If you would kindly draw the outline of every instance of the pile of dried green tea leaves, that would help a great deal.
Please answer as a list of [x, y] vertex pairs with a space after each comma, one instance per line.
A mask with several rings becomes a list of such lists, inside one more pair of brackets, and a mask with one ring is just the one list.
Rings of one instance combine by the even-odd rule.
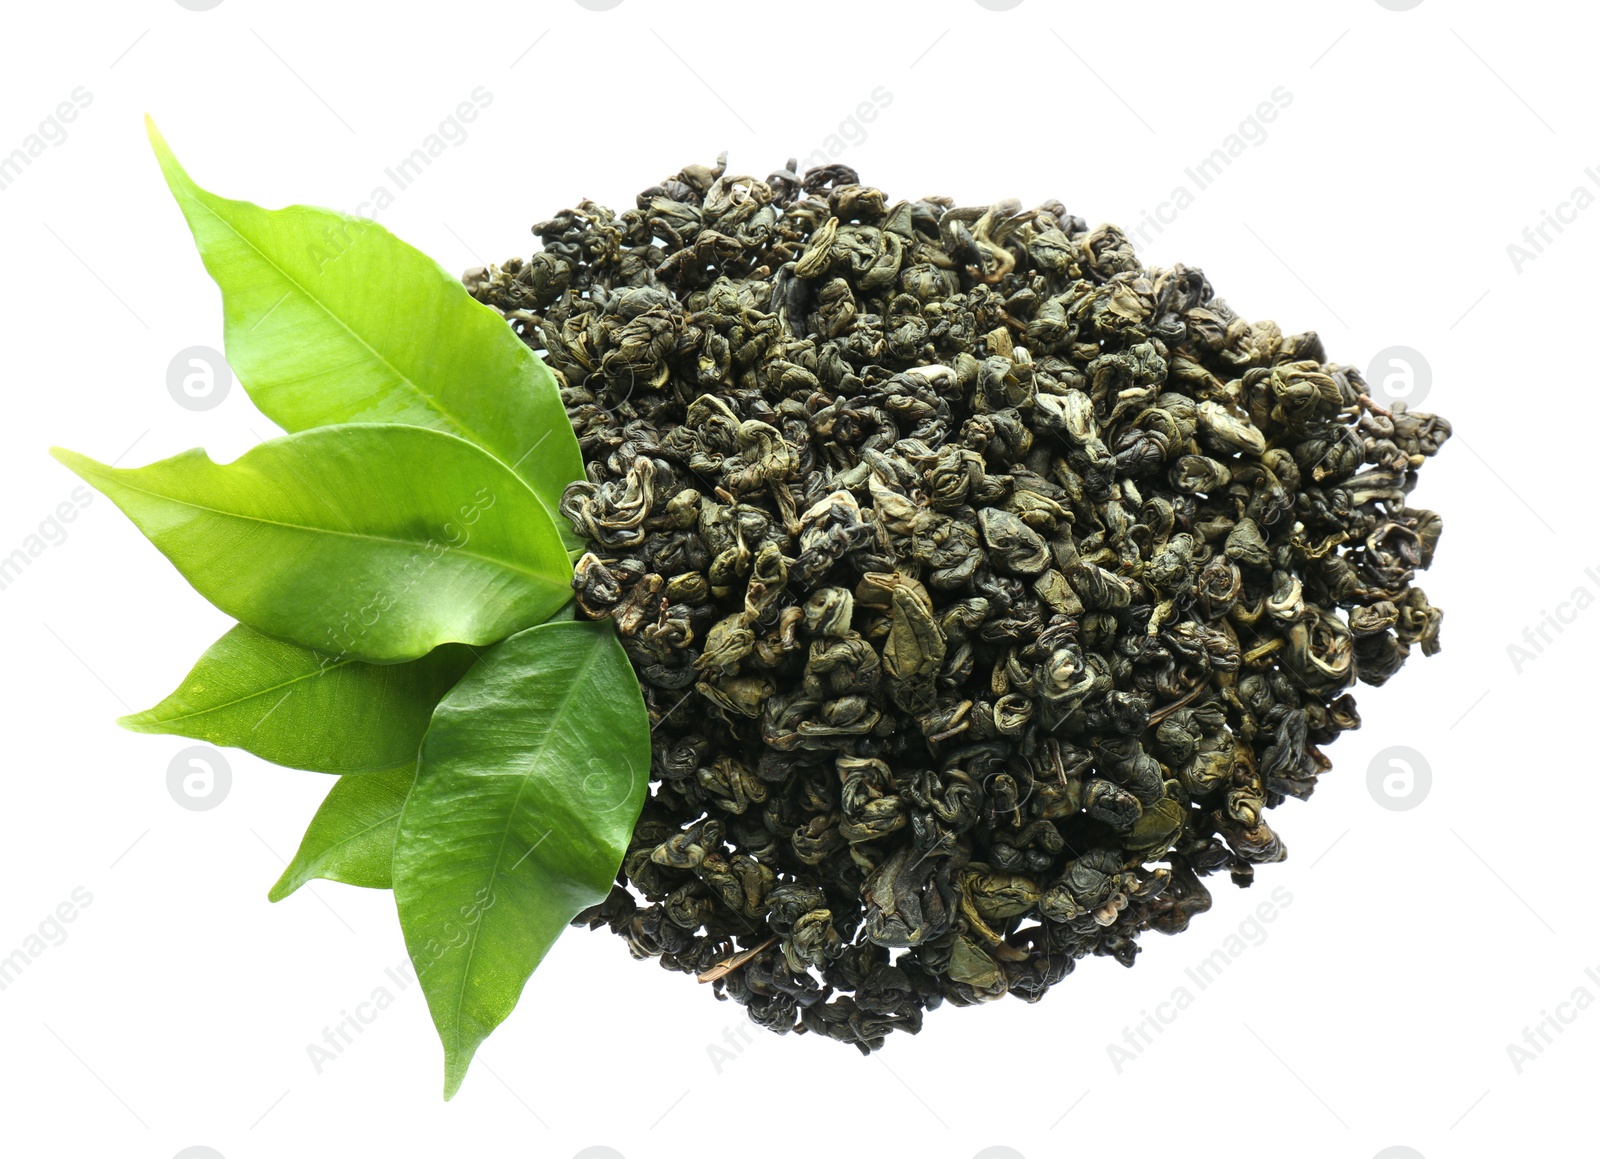
[[1431, 560], [1442, 521], [1406, 503], [1419, 467], [1451, 433], [1444, 419], [1374, 402], [1356, 369], [1328, 362], [1319, 337], [1237, 317], [1196, 268], [1145, 269], [1117, 227], [1091, 229], [1056, 202], [959, 208], [946, 198], [893, 202], [842, 165], [756, 178], [725, 173], [725, 162], [683, 169], [620, 214], [586, 201], [534, 227], [543, 251], [465, 278], [558, 372], [589, 478], [568, 488], [562, 509], [588, 543], [574, 583], [580, 616], [613, 619], [638, 673], [654, 726], [653, 784], [616, 889], [577, 922], [611, 929], [672, 970], [705, 974], [773, 1031], [806, 1030], [871, 1050], [945, 1000], [961, 1006], [1012, 994], [1033, 1002], [1091, 952], [1132, 964], [1141, 930], [1181, 931], [1211, 900], [1200, 879], [1221, 870], [1248, 886], [1256, 865], [1286, 856], [1265, 812], [1288, 796], [1306, 798], [1330, 763], [1318, 748], [1360, 723], [1349, 687], [1386, 682], [1415, 646], [1436, 652], [1441, 614], [1411, 581]]

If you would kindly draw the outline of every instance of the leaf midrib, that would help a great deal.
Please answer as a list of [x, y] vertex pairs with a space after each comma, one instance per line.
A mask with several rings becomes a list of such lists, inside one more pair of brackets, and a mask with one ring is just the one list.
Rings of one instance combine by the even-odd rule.
[[[203, 192], [185, 173], [183, 179], [187, 186], [183, 195], [210, 215], [273, 270], [366, 350], [427, 408], [441, 416], [459, 435], [498, 461], [529, 488], [554, 523], [559, 517], [558, 505], [545, 497], [533, 474], [525, 474], [520, 470], [521, 458], [512, 464], [486, 436], [460, 418], [437, 397], [428, 393], [406, 372], [401, 370], [364, 336], [352, 327], [325, 303], [235, 226], [198, 196], [196, 191]], [[516, 370], [521, 385], [528, 386], [528, 362], [523, 358]], [[515, 339], [520, 356], [526, 349], [520, 339]], [[558, 522], [558, 536], [565, 540]]]
[[[331, 535], [415, 548], [426, 546], [416, 541], [403, 539], [366, 532], [345, 531], [308, 524], [298, 524], [230, 511], [141, 487], [123, 480], [113, 478], [108, 480], [125, 489], [146, 496], [223, 517], [247, 522], [279, 527], [298, 532]], [[448, 548], [447, 552], [455, 552], [469, 558], [547, 582], [560, 582], [560, 577], [529, 569], [519, 564], [460, 548]]]
[[[280, 896], [287, 897], [304, 885], [318, 877], [318, 870], [327, 863], [333, 853], [345, 847], [374, 830], [396, 819], [404, 811], [404, 800], [401, 805], [392, 813], [365, 827], [329, 845], [316, 857], [310, 860], [292, 880], [292, 889]], [[343, 775], [379, 776], [382, 772], [369, 774], [345, 774]]]
[[358, 661], [353, 658], [338, 660], [328, 666], [321, 666], [315, 671], [300, 674], [275, 685], [268, 686], [230, 700], [193, 711], [163, 716], [155, 716], [156, 708], [136, 715], [162, 723], [174, 723], [188, 720], [237, 706], [306, 680], [319, 678]]
[[[491, 868], [487, 878], [491, 889], [499, 877], [506, 842], [516, 819], [521, 797], [532, 780], [533, 768], [559, 730], [559, 726], [590, 668], [600, 660], [600, 649], [593, 648], [574, 672], [551, 718], [552, 723], [527, 762], [528, 770], [521, 776]], [[480, 931], [484, 923], [482, 913], [475, 923], [461, 972], [451, 1031], [456, 1039], [456, 1054], [461, 1050], [461, 1015]]]
[[191, 191], [188, 199], [203, 209], [258, 256], [266, 264], [351, 337], [392, 373], [398, 382], [413, 393], [424, 405], [435, 411], [471, 442], [488, 450], [489, 446], [479, 432], [458, 417], [398, 367], [318, 297], [229, 221]]
[[[332, 853], [343, 848], [374, 830], [394, 820], [404, 811], [404, 801], [394, 812], [367, 826], [327, 846], [322, 853], [308, 867], [314, 869], [326, 863]], [[315, 873], [303, 878], [300, 883], [314, 879]], [[375, 776], [381, 774], [344, 774], [362, 776]]]

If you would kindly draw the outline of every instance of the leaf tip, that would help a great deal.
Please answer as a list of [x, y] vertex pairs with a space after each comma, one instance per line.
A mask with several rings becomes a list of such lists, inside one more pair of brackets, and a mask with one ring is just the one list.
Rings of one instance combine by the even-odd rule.
[[459, 1091], [465, 1077], [475, 1050], [460, 1052], [447, 1052], [445, 1066], [445, 1076], [443, 1092], [444, 1101], [451, 1101]]
[[87, 478], [86, 471], [101, 466], [96, 461], [69, 449], [57, 446], [53, 446], [48, 449], [51, 457], [81, 477]]
[[147, 136], [169, 187], [176, 196], [180, 189], [191, 190], [195, 187], [192, 181], [177, 159], [170, 146], [150, 115], [145, 113], [145, 124]]
[[146, 112], [144, 119], [147, 137], [154, 152], [164, 167], [167, 159], [175, 159], [172, 150], [150, 114]]

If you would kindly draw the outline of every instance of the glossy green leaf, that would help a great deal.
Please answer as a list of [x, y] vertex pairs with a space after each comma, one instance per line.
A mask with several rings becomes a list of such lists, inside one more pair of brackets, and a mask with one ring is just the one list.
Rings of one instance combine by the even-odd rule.
[[572, 917], [608, 894], [646, 794], [650, 760], [649, 724], [636, 677], [609, 624], [562, 622], [531, 628], [492, 648], [439, 705], [422, 747], [417, 779], [402, 816], [394, 853], [394, 889], [405, 938], [445, 1049], [447, 1098], [455, 1093], [480, 1042], [510, 1013], [528, 977]]
[[212, 194], [192, 182], [148, 117], [147, 130], [164, 175], [192, 231], [202, 259], [223, 293], [226, 352], [230, 366], [261, 411], [289, 432], [348, 422], [401, 423], [441, 429], [475, 443], [517, 471], [533, 488], [566, 538], [572, 533], [555, 508], [567, 483], [582, 477], [581, 455], [552, 374], [494, 310], [478, 302], [439, 264], [368, 219], [299, 204], [275, 211]]
[[281, 901], [311, 879], [321, 878], [368, 888], [391, 888], [391, 863], [397, 824], [415, 773], [415, 761], [402, 767], [379, 773], [338, 778], [314, 816], [293, 859], [268, 895], [271, 902]]
[[475, 662], [475, 652], [465, 645], [447, 644], [416, 660], [400, 664], [376, 665], [319, 653], [296, 644], [266, 636], [242, 624], [231, 629], [203, 654], [178, 688], [154, 708], [118, 720], [131, 731], [177, 735], [243, 749], [281, 766], [327, 773], [369, 773], [403, 766], [409, 774], [435, 705]]
[[553, 522], [525, 483], [486, 452], [455, 436], [418, 426], [352, 424], [301, 432], [261, 444], [230, 464], [218, 465], [197, 449], [142, 468], [114, 469], [58, 448], [52, 453], [119, 506], [203, 596], [234, 618], [265, 633], [331, 654], [383, 663], [415, 659], [443, 643], [487, 644], [548, 617], [570, 598], [571, 569]]

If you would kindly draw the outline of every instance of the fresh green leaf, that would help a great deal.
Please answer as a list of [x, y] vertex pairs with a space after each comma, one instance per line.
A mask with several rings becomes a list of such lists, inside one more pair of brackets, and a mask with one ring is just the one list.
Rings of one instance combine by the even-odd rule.
[[423, 743], [416, 781], [402, 816], [394, 854], [394, 888], [403, 931], [445, 1049], [447, 1099], [456, 1092], [478, 1045], [512, 1010], [530, 974], [574, 914], [607, 896], [644, 800], [650, 765], [649, 720], [631, 664], [609, 625], [563, 621], [531, 628], [495, 646], [441, 702]]
[[311, 879], [322, 878], [368, 888], [391, 888], [391, 860], [398, 821], [416, 771], [414, 760], [403, 767], [367, 775], [339, 777], [307, 828], [297, 853], [267, 896], [274, 903], [287, 897]]
[[337, 774], [374, 772], [404, 766], [409, 773], [435, 705], [477, 659], [466, 645], [447, 644], [408, 664], [378, 665], [330, 656], [262, 634], [242, 624], [231, 629], [203, 654], [179, 687], [155, 707], [118, 720], [131, 731], [177, 735], [243, 749], [281, 766]]
[[226, 352], [230, 366], [263, 414], [290, 432], [346, 422], [404, 423], [447, 431], [485, 448], [527, 480], [564, 534], [572, 534], [556, 507], [566, 483], [582, 478], [582, 457], [552, 374], [496, 311], [474, 300], [461, 283], [428, 257], [368, 219], [301, 205], [275, 210], [217, 196], [194, 184], [148, 117], [147, 131], [167, 182], [186, 218], [206, 267], [223, 292]]
[[115, 502], [203, 595], [223, 611], [259, 631], [336, 656], [388, 663], [418, 658], [442, 643], [487, 644], [548, 617], [570, 599], [571, 569], [553, 522], [524, 482], [486, 452], [455, 436], [418, 426], [351, 424], [302, 432], [260, 444], [231, 464], [217, 465], [198, 449], [140, 469], [113, 469], [59, 448], [52, 454]]

